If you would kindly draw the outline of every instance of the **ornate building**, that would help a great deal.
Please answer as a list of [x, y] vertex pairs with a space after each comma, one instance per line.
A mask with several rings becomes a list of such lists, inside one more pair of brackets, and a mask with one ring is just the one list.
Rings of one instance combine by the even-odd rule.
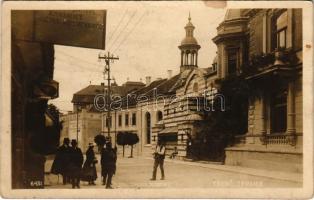
[[167, 154], [170, 154], [176, 150], [178, 151], [178, 158], [192, 157], [192, 148], [196, 149], [198, 153], [193, 152], [193, 157], [197, 157], [200, 159], [209, 157], [205, 147], [207, 143], [202, 140], [200, 136], [203, 134], [202, 128], [205, 122], [204, 120], [207, 112], [206, 109], [208, 106], [208, 95], [211, 93], [216, 91], [214, 87], [214, 81], [217, 75], [217, 63], [214, 63], [212, 67], [208, 68], [198, 68], [198, 51], [201, 47], [193, 36], [193, 32], [195, 28], [191, 21], [191, 18], [189, 14], [188, 22], [185, 27], [186, 35], [179, 47], [181, 51], [181, 56], [180, 77], [174, 86], [169, 90], [175, 92], [175, 96], [164, 106], [164, 116], [163, 121], [159, 122], [153, 129], [153, 141], [155, 145], [158, 137], [166, 141], [167, 150]]
[[219, 78], [224, 79], [231, 75], [239, 75], [246, 79], [251, 90], [248, 101], [248, 127], [247, 134], [237, 137], [238, 142], [230, 147], [226, 148], [226, 158], [225, 163], [229, 165], [238, 165], [257, 168], [298, 172], [302, 171], [302, 138], [303, 133], [302, 124], [302, 9], [233, 9], [227, 11], [225, 19], [217, 28], [217, 36], [212, 40], [216, 43], [218, 50], [218, 62], [220, 66], [218, 69]]
[[[189, 140], [194, 140], [201, 130], [198, 128], [200, 122], [204, 122], [204, 92], [214, 87], [214, 80], [217, 74], [217, 63], [213, 63], [213, 67], [207, 68], [198, 68], [198, 52], [200, 46], [194, 37], [193, 32], [195, 28], [191, 21], [191, 17], [189, 16], [187, 25], [185, 27], [186, 36], [182, 41], [179, 47], [181, 54], [181, 58], [180, 73], [174, 76], [170, 75], [167, 79], [160, 79], [152, 82], [147, 81], [146, 86], [136, 91], [129, 93], [124, 99], [124, 103], [122, 109], [112, 113], [112, 128], [117, 132], [132, 132], [138, 134], [140, 139], [139, 143], [135, 148], [135, 153], [150, 156], [159, 137], [167, 142], [167, 154], [171, 154], [175, 148], [178, 150], [178, 159], [187, 156]], [[107, 133], [105, 127], [103, 132]], [[192, 145], [200, 145], [196, 143]]]

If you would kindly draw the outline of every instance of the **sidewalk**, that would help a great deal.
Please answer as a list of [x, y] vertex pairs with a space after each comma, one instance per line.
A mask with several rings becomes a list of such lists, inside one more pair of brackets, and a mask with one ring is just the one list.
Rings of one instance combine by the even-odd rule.
[[[278, 180], [289, 181], [297, 183], [302, 183], [303, 181], [303, 174], [301, 173], [286, 172], [278, 171], [274, 171], [259, 169], [250, 168], [238, 166], [225, 165], [219, 164], [205, 163], [201, 161], [190, 161], [172, 160], [168, 158], [165, 159], [166, 162], [179, 164], [192, 166], [196, 166], [211, 169], [224, 171], [238, 173], [249, 175], [266, 178], [274, 179]], [[144, 159], [153, 160], [153, 158], [149, 157], [143, 157]]]

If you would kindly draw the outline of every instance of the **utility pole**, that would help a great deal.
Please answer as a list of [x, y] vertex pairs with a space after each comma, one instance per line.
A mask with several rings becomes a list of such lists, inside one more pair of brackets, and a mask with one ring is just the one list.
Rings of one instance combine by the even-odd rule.
[[[102, 57], [99, 53], [99, 60], [102, 59], [106, 60], [105, 61], [104, 74], [104, 80], [106, 80], [105, 74], [107, 73], [108, 88], [107, 97], [107, 115], [106, 119], [108, 131], [108, 136], [110, 139], [111, 140], [110, 132], [110, 128], [111, 124], [112, 124], [110, 120], [111, 120], [111, 113], [110, 115], [111, 107], [111, 86], [110, 67], [110, 63], [113, 63], [115, 59], [116, 60], [119, 60], [119, 57], [114, 57], [114, 56], [112, 53], [111, 56], [109, 51], [106, 56], [106, 54], [105, 53]], [[105, 92], [105, 87], [104, 89], [104, 94]]]

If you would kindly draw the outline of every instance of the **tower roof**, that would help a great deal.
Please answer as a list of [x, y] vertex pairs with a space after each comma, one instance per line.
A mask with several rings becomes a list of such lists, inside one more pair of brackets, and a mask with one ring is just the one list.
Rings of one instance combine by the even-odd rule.
[[191, 22], [191, 16], [189, 11], [189, 16], [188, 20], [189, 20], [185, 27], [186, 28], [192, 27], [191, 28], [193, 27], [193, 30], [195, 28], [193, 24]]
[[197, 40], [193, 37], [186, 37], [181, 41], [181, 45], [198, 45], [198, 44]]
[[194, 37], [193, 32], [195, 28], [191, 21], [191, 16], [189, 12], [189, 15], [188, 22], [185, 27], [186, 32], [186, 36], [185, 37], [181, 42], [181, 46], [190, 45], [197, 45], [198, 47], [198, 43], [197, 41]]

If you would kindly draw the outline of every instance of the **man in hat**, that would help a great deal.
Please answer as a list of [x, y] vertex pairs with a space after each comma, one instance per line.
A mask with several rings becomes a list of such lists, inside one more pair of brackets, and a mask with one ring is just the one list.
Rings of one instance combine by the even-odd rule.
[[63, 178], [63, 184], [69, 183], [68, 169], [69, 163], [69, 158], [70, 148], [69, 144], [70, 142], [69, 138], [64, 138], [63, 143], [58, 149], [53, 163], [51, 168], [51, 172], [54, 174], [61, 174]]
[[71, 170], [70, 173], [71, 178], [72, 188], [76, 188], [74, 187], [80, 188], [80, 178], [83, 161], [83, 155], [81, 150], [78, 146], [77, 148], [77, 141], [73, 139], [71, 142], [70, 156], [70, 160], [69, 169]]
[[164, 166], [165, 152], [166, 148], [163, 142], [159, 139], [156, 146], [154, 154], [154, 161], [153, 174], [151, 179], [149, 180], [156, 180], [156, 175], [158, 166], [160, 166], [161, 174], [161, 180], [164, 180], [165, 178], [164, 169], [163, 164]]
[[108, 189], [112, 189], [111, 183], [113, 175], [115, 174], [116, 168], [116, 163], [117, 157], [116, 152], [112, 147], [112, 146], [111, 142], [107, 142], [109, 143], [106, 143], [106, 148], [103, 148], [101, 154], [101, 162], [103, 181], [103, 185], [106, 185], [107, 190]]

